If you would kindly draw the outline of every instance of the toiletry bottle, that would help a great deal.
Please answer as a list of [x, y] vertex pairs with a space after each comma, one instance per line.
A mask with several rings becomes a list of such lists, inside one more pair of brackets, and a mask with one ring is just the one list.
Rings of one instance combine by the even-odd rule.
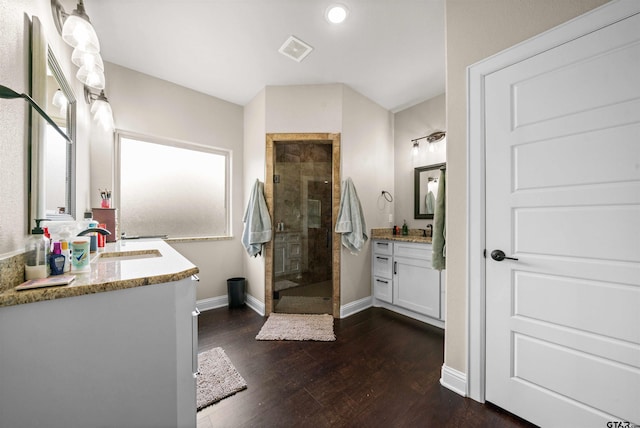
[[[104, 250], [104, 249], [106, 242], [106, 236], [101, 234], [97, 234], [97, 243], [98, 249], [99, 251]], [[107, 225], [104, 223], [100, 223], [96, 226], [103, 229], [107, 229]]]
[[61, 249], [62, 253], [65, 257], [64, 261], [64, 265], [63, 272], [70, 272], [71, 268], [71, 250], [69, 245], [69, 241], [63, 240], [59, 243], [61, 244]]
[[49, 260], [51, 275], [59, 275], [64, 272], [65, 256], [62, 254], [61, 243], [56, 241], [53, 245], [53, 250], [49, 257]]
[[406, 236], [407, 234], [408, 236], [408, 224], [407, 226], [406, 221], [405, 219], [402, 228], [402, 235]]
[[49, 276], [49, 261], [50, 243], [44, 234], [44, 230], [40, 226], [41, 219], [36, 219], [36, 226], [32, 230], [32, 235], [27, 241], [25, 248], [25, 255], [26, 259], [25, 266], [25, 279], [28, 280], [45, 278]]
[[[92, 218], [92, 211], [85, 211], [83, 220], [81, 224], [81, 230], [85, 230], [90, 228], [94, 228], [98, 226], [98, 222]], [[90, 240], [90, 252], [93, 253], [97, 251], [97, 233], [90, 233], [86, 235]]]
[[[96, 232], [92, 232], [87, 235], [90, 239], [90, 252], [93, 253], [97, 251], [98, 249], [98, 233]], [[93, 220], [92, 220], [89, 225], [90, 228], [97, 228], [99, 223], [97, 221]]]

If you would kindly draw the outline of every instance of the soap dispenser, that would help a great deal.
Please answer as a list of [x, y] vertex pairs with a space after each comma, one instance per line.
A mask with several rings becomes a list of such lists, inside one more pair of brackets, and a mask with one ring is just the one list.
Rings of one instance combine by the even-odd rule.
[[403, 236], [407, 236], [408, 234], [408, 226], [406, 222], [406, 220], [405, 219], [402, 228], [402, 234]]
[[25, 280], [48, 278], [49, 274], [49, 263], [50, 243], [49, 239], [45, 236], [44, 231], [40, 226], [41, 219], [36, 219], [36, 227], [31, 230], [32, 235], [27, 241], [25, 248]]

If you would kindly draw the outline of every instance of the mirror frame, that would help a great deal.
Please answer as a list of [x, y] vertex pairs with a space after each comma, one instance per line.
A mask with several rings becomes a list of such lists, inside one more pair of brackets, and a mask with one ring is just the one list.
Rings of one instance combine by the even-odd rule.
[[44, 170], [46, 151], [46, 140], [47, 124], [37, 111], [32, 110], [31, 119], [30, 148], [30, 201], [28, 231], [35, 225], [35, 219], [62, 220], [75, 220], [75, 193], [76, 173], [75, 169], [76, 149], [76, 115], [77, 101], [72, 89], [46, 39], [39, 19], [33, 15], [32, 20], [31, 79], [31, 96], [39, 105], [46, 106], [47, 102], [46, 80], [48, 67], [68, 100], [66, 132], [73, 143], [66, 145], [65, 192], [65, 215], [46, 216], [46, 187]]
[[415, 168], [414, 173], [414, 219], [433, 219], [435, 214], [426, 214], [420, 213], [420, 196], [421, 192], [420, 185], [421, 181], [420, 178], [421, 174], [427, 171], [438, 170], [446, 166], [446, 162], [441, 163]]

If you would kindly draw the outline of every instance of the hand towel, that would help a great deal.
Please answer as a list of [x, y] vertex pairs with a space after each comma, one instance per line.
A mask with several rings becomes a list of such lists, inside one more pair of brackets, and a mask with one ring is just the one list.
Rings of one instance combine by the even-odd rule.
[[446, 170], [441, 168], [436, 201], [436, 207], [434, 217], [434, 223], [432, 243], [433, 248], [432, 263], [432, 267], [437, 270], [442, 270], [446, 268], [446, 228], [445, 224], [446, 214], [446, 201], [445, 197], [446, 189]]
[[249, 255], [254, 257], [262, 253], [263, 244], [271, 240], [272, 235], [271, 220], [264, 197], [263, 189], [264, 185], [257, 179], [253, 187], [248, 205], [243, 219], [244, 227], [242, 238], [242, 243]]
[[435, 209], [435, 199], [436, 199], [432, 191], [428, 191], [425, 201], [426, 209], [426, 214], [433, 214]]
[[363, 249], [364, 245], [368, 238], [366, 231], [366, 225], [361, 205], [354, 185], [351, 178], [347, 178], [343, 183], [340, 205], [335, 232], [342, 234], [342, 245], [349, 249], [352, 254], [356, 255]]

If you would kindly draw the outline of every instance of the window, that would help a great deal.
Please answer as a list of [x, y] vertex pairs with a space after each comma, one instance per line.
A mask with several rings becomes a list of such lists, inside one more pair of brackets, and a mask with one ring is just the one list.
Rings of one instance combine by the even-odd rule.
[[225, 236], [229, 235], [229, 188], [230, 152], [199, 145], [131, 135], [118, 132], [116, 139], [116, 150], [119, 205], [120, 231], [132, 236], [166, 235], [170, 238]]

